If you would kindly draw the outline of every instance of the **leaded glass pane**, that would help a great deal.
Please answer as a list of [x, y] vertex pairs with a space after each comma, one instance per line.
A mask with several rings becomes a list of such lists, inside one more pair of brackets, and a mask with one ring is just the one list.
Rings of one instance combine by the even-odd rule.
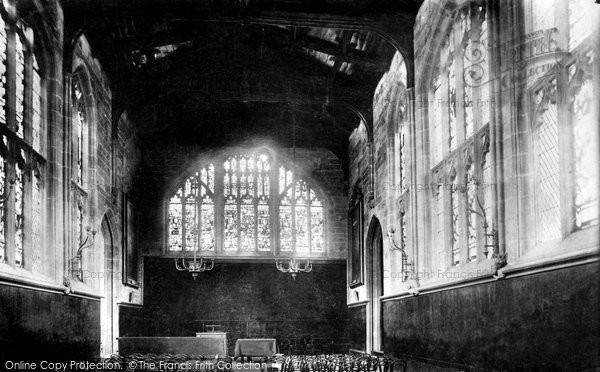
[[281, 204], [279, 209], [280, 229], [280, 250], [282, 251], [289, 252], [293, 251], [292, 234], [293, 219], [292, 208], [290, 204], [289, 200], [284, 199]]
[[477, 220], [477, 216], [475, 212], [478, 207], [475, 200], [476, 190], [474, 171], [474, 164], [467, 164], [466, 175], [465, 173], [466, 189], [466, 199], [467, 209], [466, 213], [467, 219], [467, 239], [468, 257], [471, 262], [477, 258], [477, 230], [476, 226]]
[[25, 63], [24, 46], [19, 35], [15, 39], [16, 47], [15, 45], [16, 65], [16, 79], [15, 84], [16, 92], [16, 132], [19, 137], [23, 138], [24, 136], [23, 120], [24, 116], [24, 98], [25, 91], [24, 87], [25, 71]]
[[237, 250], [238, 246], [238, 221], [237, 205], [231, 202], [226, 202], [224, 210], [224, 249], [228, 251], [233, 251]]
[[311, 228], [311, 252], [324, 252], [324, 242], [323, 209], [320, 204], [311, 204], [311, 214], [310, 218]]
[[252, 199], [244, 199], [240, 207], [240, 215], [241, 213], [240, 225], [241, 250], [246, 252], [255, 250], [255, 228], [256, 216]]
[[443, 123], [442, 106], [444, 105], [441, 84], [440, 76], [438, 75], [434, 83], [434, 99], [435, 101], [432, 106], [433, 112], [433, 123], [432, 138], [430, 142], [432, 158], [432, 165], [438, 164], [442, 160], [443, 142], [443, 131], [442, 133]]
[[[5, 226], [5, 213], [3, 204], [0, 208], [0, 263], [4, 263], [6, 260], [6, 249]], [[0, 198], [4, 199], [5, 195], [6, 176], [5, 165], [4, 157], [0, 153]]]
[[174, 251], [182, 251], [182, 237], [183, 233], [182, 228], [182, 200], [181, 198], [182, 192], [181, 188], [171, 199], [169, 205], [169, 250]]
[[598, 133], [598, 124], [594, 123], [592, 110], [592, 106], [594, 101], [592, 80], [585, 80], [578, 93], [574, 97], [572, 105], [574, 146], [575, 156], [575, 222], [577, 228], [585, 228], [594, 225], [598, 223], [598, 143], [597, 139]]
[[84, 152], [84, 147], [85, 143], [84, 136], [86, 124], [85, 104], [83, 98], [83, 93], [77, 81], [75, 81], [73, 85], [75, 102], [75, 109], [76, 121], [75, 126], [77, 138], [77, 145], [76, 168], [77, 181], [81, 186], [83, 183], [83, 174]]
[[202, 201], [201, 208], [200, 226], [201, 232], [201, 245], [200, 249], [207, 251], [215, 251], [215, 208], [212, 200], [206, 195]]
[[295, 239], [295, 244], [296, 252], [308, 252], [309, 250], [308, 223], [308, 208], [305, 206], [296, 205], [295, 210], [295, 231], [294, 235]]
[[444, 266], [446, 250], [447, 245], [444, 234], [445, 234], [445, 224], [444, 189], [442, 184], [438, 184], [435, 196], [436, 218], [436, 240], [438, 247], [438, 268], [443, 268]]
[[454, 45], [453, 40], [454, 33], [451, 33], [451, 37], [448, 38], [449, 47], [448, 56], [449, 54], [450, 63], [448, 69], [447, 79], [448, 85], [448, 114], [449, 136], [449, 143], [450, 151], [454, 150], [458, 144], [456, 118], [456, 76], [455, 71], [456, 67], [456, 63], [454, 59], [453, 46]]
[[491, 159], [491, 155], [487, 146], [482, 155], [483, 160], [481, 169], [482, 175], [481, 193], [483, 194], [483, 206], [486, 218], [487, 225], [491, 227], [492, 221], [492, 178]]
[[23, 229], [24, 225], [24, 178], [23, 169], [19, 161], [15, 166], [15, 182], [14, 186], [15, 208], [14, 212], [15, 224], [15, 265], [21, 267], [24, 265], [23, 258], [23, 249], [24, 233]]
[[41, 222], [42, 206], [41, 183], [41, 174], [36, 169], [32, 182], [32, 199], [31, 218], [32, 228], [31, 232], [32, 236], [32, 258], [31, 265], [32, 271], [37, 272], [41, 271], [41, 263], [39, 253], [41, 251], [42, 241], [41, 236], [42, 229]]
[[481, 84], [477, 84], [478, 87], [479, 99], [477, 103], [477, 107], [479, 111], [480, 120], [479, 127], [481, 127], [490, 122], [490, 111], [493, 101], [490, 94], [489, 72], [488, 49], [488, 28], [487, 15], [484, 10], [482, 10], [483, 14], [483, 19], [481, 23], [479, 48], [481, 56], [477, 64], [480, 68], [480, 80]]
[[557, 119], [557, 107], [555, 103], [549, 103], [547, 108], [540, 115], [538, 126], [535, 132], [534, 141], [535, 163], [535, 184], [537, 228], [537, 241], [541, 242], [550, 240], [561, 237], [560, 212], [559, 162], [558, 130]]
[[461, 232], [460, 219], [459, 204], [460, 206], [459, 197], [459, 186], [458, 181], [456, 178], [453, 183], [450, 191], [452, 219], [452, 262], [455, 266], [460, 264], [460, 238]]
[[270, 251], [270, 238], [271, 234], [269, 214], [269, 206], [266, 204], [259, 204], [257, 208], [257, 231], [258, 251]]
[[584, 39], [591, 35], [595, 25], [594, 22], [594, 15], [598, 13], [596, 4], [592, 1], [580, 0], [568, 0], [569, 24], [569, 51], [573, 51]]
[[7, 46], [7, 40], [6, 25], [4, 19], [0, 14], [0, 123], [6, 125], [6, 93], [7, 73], [6, 68]]
[[32, 123], [32, 147], [39, 153], [41, 150], [41, 112], [42, 108], [41, 87], [41, 78], [38, 64], [37, 59], [34, 54], [33, 59], [32, 90], [32, 117], [31, 115]]

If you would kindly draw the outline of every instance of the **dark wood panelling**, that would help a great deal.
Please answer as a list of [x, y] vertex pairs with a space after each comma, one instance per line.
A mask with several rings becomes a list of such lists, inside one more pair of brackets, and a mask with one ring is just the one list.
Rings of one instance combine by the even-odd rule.
[[348, 330], [350, 341], [350, 345], [352, 349], [361, 350], [366, 350], [366, 304], [365, 305], [352, 307], [348, 309], [349, 316], [348, 323]]
[[144, 280], [145, 289], [143, 310], [120, 307], [120, 331], [122, 336], [194, 336], [195, 332], [203, 331], [208, 324], [221, 325], [220, 330], [228, 332], [230, 351], [236, 338], [253, 337], [273, 337], [279, 339], [282, 351], [291, 350], [298, 352], [318, 351], [325, 344], [346, 343], [346, 269], [345, 262], [314, 264], [312, 272], [299, 274], [295, 281], [287, 274], [279, 272], [273, 263], [217, 263], [212, 271], [201, 273], [195, 282], [189, 272], [177, 272], [172, 259], [146, 257], [145, 261]]
[[98, 357], [100, 352], [100, 302], [88, 299], [9, 286], [0, 285], [0, 360], [79, 360]]
[[599, 301], [597, 281], [599, 264], [581, 266], [450, 290], [387, 302], [383, 303], [384, 329], [384, 351], [398, 355], [410, 355], [480, 367], [503, 370], [582, 370], [600, 365], [599, 351]]

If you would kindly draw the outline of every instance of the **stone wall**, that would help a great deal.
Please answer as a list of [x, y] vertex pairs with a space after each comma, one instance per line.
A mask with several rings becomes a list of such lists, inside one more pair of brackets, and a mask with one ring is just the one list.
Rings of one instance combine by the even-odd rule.
[[[0, 291], [3, 305], [0, 311], [1, 350], [20, 350], [15, 356], [33, 358], [68, 359], [100, 356], [116, 351], [106, 334], [118, 337], [118, 318], [109, 314], [117, 314], [117, 302], [141, 303], [141, 289], [125, 286], [122, 282], [122, 227], [123, 193], [133, 193], [132, 186], [140, 161], [140, 156], [135, 124], [128, 119], [126, 113], [114, 113], [111, 86], [106, 74], [83, 35], [72, 46], [63, 44], [64, 21], [62, 8], [57, 1], [32, 2], [36, 10], [27, 15], [27, 21], [34, 30], [37, 50], [44, 73], [43, 85], [43, 143], [47, 162], [44, 168], [43, 192], [44, 196], [42, 245], [34, 247], [24, 246], [28, 255], [40, 257], [41, 265], [26, 266], [24, 271], [0, 267]], [[70, 86], [74, 75], [83, 76], [88, 128], [85, 138], [88, 154], [86, 161], [86, 182], [80, 187], [86, 195], [84, 226], [97, 233], [82, 252], [83, 281], [75, 278], [69, 267], [69, 262], [77, 253], [74, 212], [76, 201], [74, 178], [74, 148], [75, 134]], [[105, 340], [101, 341], [101, 327]]]
[[[594, 310], [597, 305], [597, 283], [591, 279], [597, 274], [598, 228], [577, 231], [566, 224], [562, 238], [550, 245], [536, 244], [535, 231], [536, 216], [531, 125], [534, 111], [533, 90], [558, 67], [575, 61], [579, 66], [587, 64], [592, 48], [597, 54], [598, 32], [589, 32], [577, 48], [570, 50], [567, 41], [566, 7], [570, 2], [557, 0], [554, 7], [543, 1], [490, 2], [487, 14], [491, 40], [488, 51], [490, 95], [490, 147], [494, 164], [492, 228], [498, 232], [498, 242], [493, 253], [457, 267], [437, 264], [437, 256], [442, 248], [434, 243], [432, 224], [435, 208], [432, 192], [430, 130], [431, 116], [436, 105], [445, 104], [432, 99], [432, 81], [449, 25], [465, 1], [424, 1], [417, 18], [414, 31], [415, 59], [415, 86], [405, 89], [406, 111], [401, 109], [403, 93], [392, 88], [384, 77], [375, 95], [373, 125], [363, 123], [350, 137], [350, 186], [359, 185], [365, 196], [365, 284], [348, 290], [348, 301], [356, 306], [367, 300], [367, 334], [374, 330], [374, 342], [366, 341], [366, 349], [380, 349], [387, 353], [439, 363], [450, 362], [456, 366], [497, 369], [586, 368], [597, 365], [598, 319]], [[367, 233], [375, 216], [385, 232], [391, 227], [398, 231], [402, 212], [406, 213], [406, 250], [409, 262], [414, 263], [413, 276], [407, 281], [402, 280], [401, 253], [384, 240], [382, 272], [378, 272], [372, 258], [377, 256], [369, 245]], [[406, 130], [409, 138], [406, 154], [407, 192], [399, 192], [397, 150], [392, 137], [401, 129]], [[560, 50], [570, 52], [544, 55], [545, 59], [534, 53], [548, 52], [541, 36], [553, 32]], [[371, 281], [374, 272], [382, 278], [381, 298], [371, 299], [371, 293], [378, 280]], [[594, 92], [598, 92], [600, 64], [596, 58], [592, 64]], [[382, 309], [383, 326], [381, 336], [377, 332], [378, 304]], [[597, 122], [598, 105], [596, 101], [590, 108], [593, 123]], [[568, 117], [567, 105], [559, 107], [559, 117]], [[563, 172], [560, 184], [568, 184], [570, 176]], [[561, 126], [561, 136], [568, 133], [566, 126]], [[563, 221], [570, 213], [563, 211]], [[561, 148], [561, 157], [567, 152]]]

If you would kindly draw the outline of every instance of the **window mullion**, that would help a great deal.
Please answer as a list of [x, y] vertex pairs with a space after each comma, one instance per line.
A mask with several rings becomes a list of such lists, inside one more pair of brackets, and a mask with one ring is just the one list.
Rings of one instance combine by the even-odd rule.
[[215, 220], [214, 226], [215, 240], [215, 254], [221, 254], [224, 250], [224, 203], [224, 180], [225, 174], [223, 164], [223, 159], [219, 159], [215, 161], [214, 184], [214, 189], [213, 200]]
[[312, 218], [311, 211], [311, 190], [309, 186], [307, 185], [308, 198], [307, 199], [307, 231], [308, 247], [309, 254], [310, 256], [313, 252], [312, 239], [312, 229], [311, 216]]

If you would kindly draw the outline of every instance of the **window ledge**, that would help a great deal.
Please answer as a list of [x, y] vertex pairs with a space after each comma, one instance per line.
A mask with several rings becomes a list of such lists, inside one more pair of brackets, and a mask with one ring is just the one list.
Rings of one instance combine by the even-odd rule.
[[[415, 281], [409, 281], [404, 283], [403, 287], [392, 294], [380, 297], [382, 302], [394, 300], [448, 290], [502, 280], [554, 270], [599, 262], [598, 247], [592, 248], [583, 248], [579, 250], [558, 255], [552, 257], [533, 260], [527, 260], [514, 264], [510, 264], [499, 269], [496, 273], [492, 271], [492, 266], [489, 266], [486, 272], [485, 265], [474, 271], [468, 270], [468, 264], [464, 267], [454, 270], [450, 269], [446, 271], [433, 271], [436, 273], [459, 273], [464, 274], [467, 278], [457, 279], [435, 280], [423, 281], [419, 287], [414, 286]], [[491, 265], [491, 261], [486, 262]], [[409, 287], [413, 284], [412, 288]]]
[[539, 272], [554, 270], [581, 265], [600, 261], [598, 254], [598, 247], [594, 248], [582, 249], [576, 251], [563, 253], [555, 256], [532, 259], [528, 259], [524, 258], [504, 267], [499, 270], [500, 276], [513, 277], [522, 276], [532, 274]]
[[25, 269], [14, 267], [4, 264], [0, 264], [0, 285], [8, 285], [28, 289], [42, 291], [59, 294], [68, 294], [76, 297], [80, 297], [89, 299], [98, 300], [103, 297], [82, 282], [75, 283], [72, 279], [70, 288], [47, 277], [39, 274], [35, 274]]
[[559, 258], [562, 259], [574, 256], [582, 255], [593, 253], [598, 253], [599, 246], [598, 235], [598, 231], [597, 226], [572, 233], [563, 240], [559, 239], [541, 244], [538, 244], [518, 258], [511, 264], [519, 265], [525, 263], [531, 263], [549, 261], [554, 261]]
[[70, 278], [69, 287], [64, 287], [68, 290], [67, 294], [72, 295], [77, 297], [81, 297], [94, 300], [99, 300], [105, 298], [95, 290], [90, 287], [84, 283], [77, 280], [78, 279]]
[[34, 274], [23, 268], [18, 268], [5, 264], [0, 264], [0, 284], [4, 285], [8, 285], [37, 290], [40, 290], [57, 293], [64, 293], [66, 286], [59, 284], [47, 277], [38, 274]]

